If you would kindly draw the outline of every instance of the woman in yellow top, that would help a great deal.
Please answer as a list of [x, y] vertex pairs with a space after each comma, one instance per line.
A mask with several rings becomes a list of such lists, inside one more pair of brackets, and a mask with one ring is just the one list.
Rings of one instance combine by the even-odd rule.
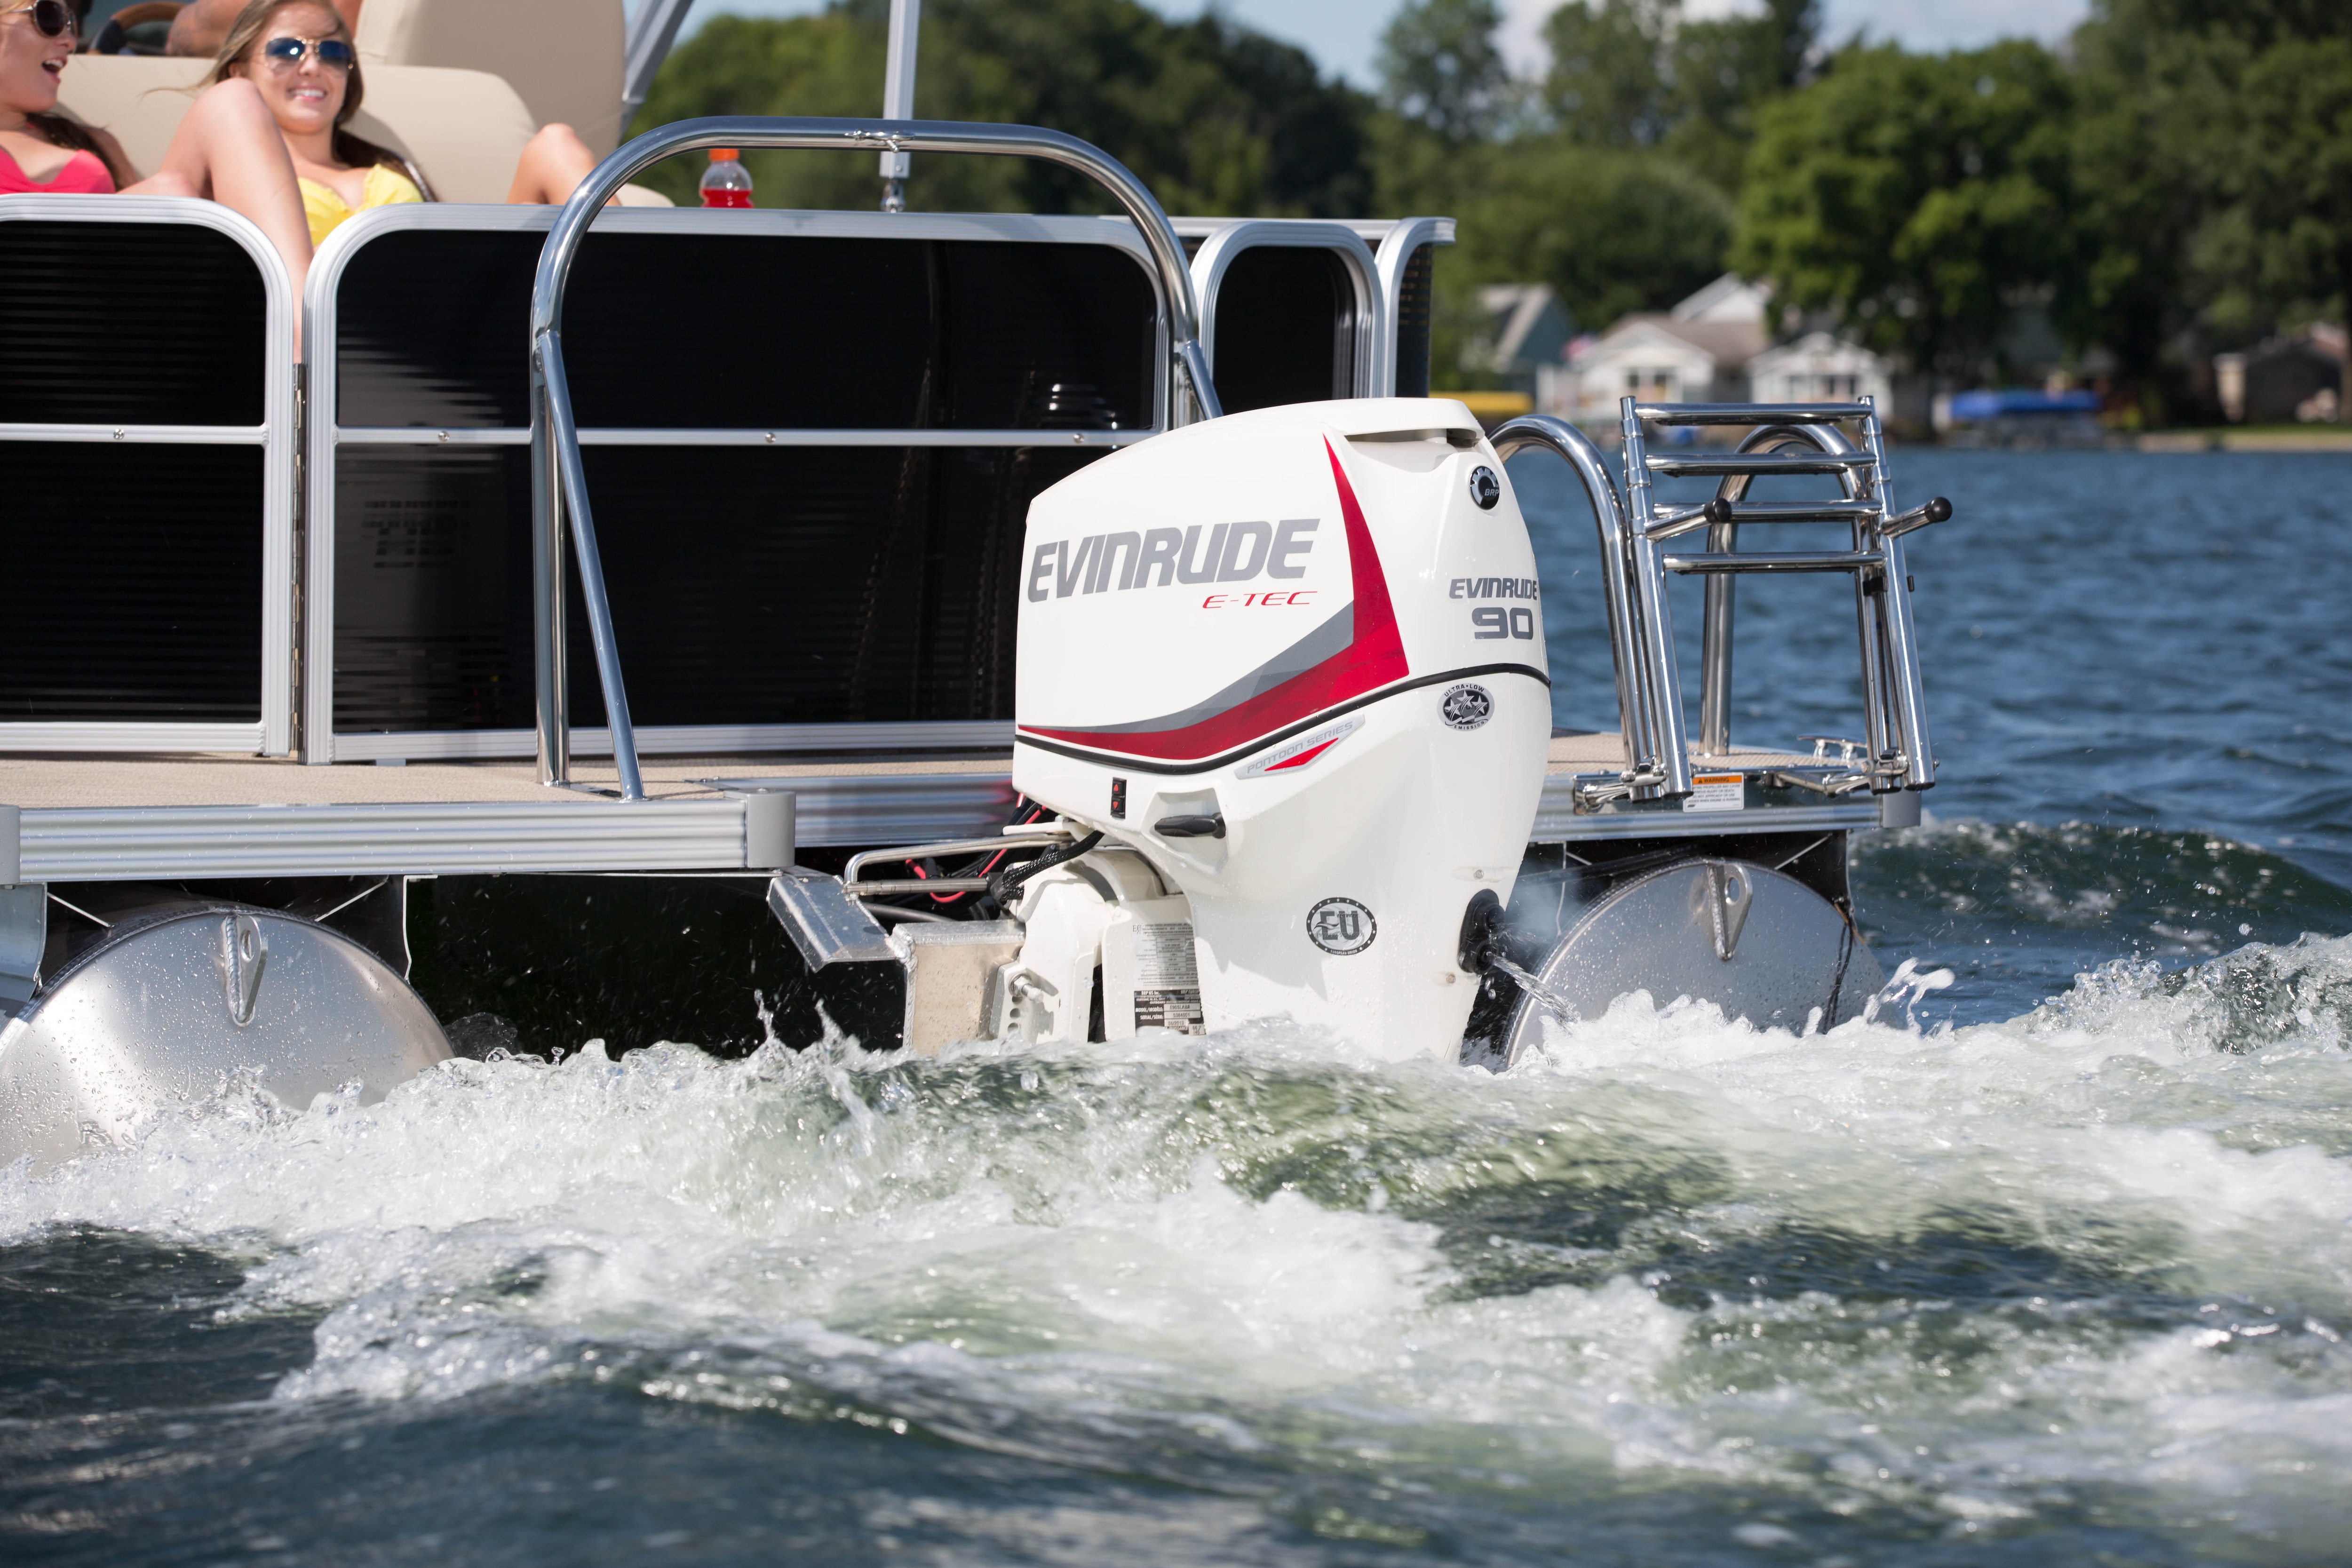
[[[414, 173], [397, 154], [365, 141], [344, 128], [361, 106], [363, 84], [352, 35], [341, 15], [321, 0], [250, 0], [230, 26], [206, 85], [237, 77], [252, 82], [279, 128], [290, 157], [314, 247], [350, 216], [370, 208], [426, 200]], [[516, 203], [561, 203], [593, 166], [594, 158], [569, 126], [551, 125], [541, 130], [525, 148], [508, 200]]]

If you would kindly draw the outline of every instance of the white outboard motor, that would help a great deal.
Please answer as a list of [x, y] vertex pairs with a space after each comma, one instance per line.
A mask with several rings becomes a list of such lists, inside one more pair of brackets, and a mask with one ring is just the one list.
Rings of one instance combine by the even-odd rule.
[[1018, 646], [1014, 785], [1116, 848], [1037, 877], [1020, 900], [1026, 940], [999, 994], [1061, 1005], [1070, 1015], [1029, 1035], [1085, 1039], [1089, 1020], [1071, 1005], [1102, 974], [1088, 1008], [1115, 1039], [1141, 1023], [1215, 1029], [1282, 1016], [1338, 1033], [1381, 1058], [1457, 1053], [1479, 977], [1465, 950], [1509, 897], [1541, 795], [1551, 721], [1537, 565], [1502, 463], [1464, 405], [1442, 399], [1381, 399], [1291, 405], [1223, 418], [1157, 437], [1091, 466], [1037, 497], [1029, 513]]

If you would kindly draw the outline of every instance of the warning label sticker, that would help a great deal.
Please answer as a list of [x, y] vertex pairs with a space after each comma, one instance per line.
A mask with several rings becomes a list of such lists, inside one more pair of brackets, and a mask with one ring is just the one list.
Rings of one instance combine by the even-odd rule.
[[1736, 773], [1694, 774], [1693, 792], [1682, 802], [1685, 812], [1708, 812], [1738, 811], [1744, 809], [1744, 775]]
[[1192, 930], [1188, 922], [1165, 922], [1133, 926], [1135, 1023], [1138, 1027], [1156, 1026], [1190, 1034], [1202, 1034], [1202, 1015]]

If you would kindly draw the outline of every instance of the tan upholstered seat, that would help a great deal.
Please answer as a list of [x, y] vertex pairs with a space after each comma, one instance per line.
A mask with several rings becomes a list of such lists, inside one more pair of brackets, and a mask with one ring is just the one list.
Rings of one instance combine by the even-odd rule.
[[[422, 174], [435, 200], [497, 204], [506, 198], [521, 152], [540, 123], [509, 83], [482, 69], [368, 63], [363, 106], [351, 126], [356, 133], [406, 156]], [[60, 107], [77, 120], [111, 131], [142, 175], [156, 171], [211, 62], [196, 59], [82, 55], [74, 58], [62, 78]], [[626, 205], [668, 205], [666, 197], [631, 185], [622, 192]], [[611, 117], [617, 120], [617, 87]]]
[[441, 67], [487, 72], [505, 79], [527, 107], [535, 125], [568, 123], [600, 159], [613, 151], [620, 139], [625, 38], [624, 0], [365, 0], [355, 38], [372, 88], [378, 66]]

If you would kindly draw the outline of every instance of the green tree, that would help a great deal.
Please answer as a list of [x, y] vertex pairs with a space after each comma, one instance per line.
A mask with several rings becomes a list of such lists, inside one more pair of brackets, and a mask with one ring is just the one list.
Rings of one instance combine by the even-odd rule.
[[1772, 279], [1782, 300], [1832, 310], [1876, 346], [1903, 353], [1918, 367], [1972, 372], [1991, 350], [2015, 305], [2045, 301], [2064, 313], [2080, 286], [2066, 218], [2072, 205], [2069, 113], [2073, 87], [2058, 61], [2038, 45], [2010, 41], [1980, 51], [1914, 57], [1892, 47], [1847, 49], [1813, 85], [1765, 107], [1748, 171], [1733, 260], [1743, 272]]
[[1819, 0], [1770, 0], [1763, 15], [1693, 20], [1682, 16], [1680, 0], [1570, 0], [1552, 12], [1545, 26], [1553, 62], [1544, 83], [1544, 103], [1558, 128], [1573, 139], [1604, 145], [1660, 147], [1727, 190], [1738, 189], [1759, 109], [1801, 82], [1821, 30]]
[[2165, 423], [2187, 390], [2179, 366], [2167, 363], [2167, 350], [2191, 318], [2185, 268], [2190, 237], [2206, 210], [2196, 127], [2206, 120], [2184, 88], [2177, 35], [2137, 16], [2096, 16], [2075, 33], [2075, 110], [2070, 135], [2073, 172], [2069, 244], [2078, 285], [2063, 300], [2060, 321], [2072, 342], [2103, 345], [2117, 357], [2119, 377], [2154, 423]]
[[1409, 0], [1383, 31], [1378, 58], [1385, 104], [1394, 112], [1457, 145], [1493, 133], [1509, 106], [1510, 79], [1495, 37], [1502, 17], [1495, 0]]
[[[1134, 0], [932, 0], [925, 8], [916, 112], [924, 117], [1043, 124], [1095, 142], [1142, 177], [1171, 212], [1358, 216], [1370, 197], [1365, 99], [1340, 84], [1321, 80], [1306, 54], [1244, 29], [1214, 12], [1191, 22], [1171, 22]], [[879, 111], [887, 0], [837, 0], [821, 15], [782, 21], [717, 16], [667, 61], [635, 124], [640, 129], [682, 118], [720, 113], [870, 116]], [[923, 156], [907, 190], [909, 205], [942, 210], [1105, 211], [1108, 199], [1083, 178], [1031, 161]], [[754, 182], [762, 205], [866, 208], [879, 198], [873, 153], [754, 153]], [[651, 177], [675, 199], [689, 200], [698, 168], [681, 163]]]
[[1465, 280], [1549, 282], [1577, 321], [1597, 331], [1628, 311], [1662, 309], [1720, 275], [1736, 221], [1732, 203], [1710, 183], [1656, 152], [1595, 148], [1556, 137], [1526, 139], [1491, 164], [1476, 188], [1460, 191], [1454, 206], [1461, 237], [1453, 263]]
[[2190, 359], [2328, 310], [2352, 310], [2344, 257], [2352, 247], [2352, 204], [2346, 196], [2352, 130], [2347, 121], [2346, 50], [2352, 47], [2352, 6], [2287, 0], [2101, 0], [2076, 36], [2075, 201], [2070, 216], [2083, 280], [2068, 326], [2073, 337], [2106, 345], [2158, 416], [2183, 394], [2193, 367], [2174, 355], [2185, 346]]
[[1542, 89], [1547, 108], [1561, 132], [1572, 140], [1605, 145], [1646, 147], [1663, 141], [1673, 127], [1675, 112], [1668, 52], [1680, 0], [1601, 0], [1597, 7], [1584, 0], [1569, 0], [1550, 14], [1544, 29], [1552, 61]]
[[2231, 272], [2246, 279], [2258, 297], [2290, 309], [2332, 310], [2340, 321], [2352, 314], [2352, 40], [2327, 38], [2277, 43], [2252, 60], [2242, 79], [2241, 156], [2220, 184], [2241, 218], [2225, 231], [2232, 237], [2253, 237], [2253, 244], [2231, 246]]
[[[1626, 139], [1612, 144], [1523, 121], [1505, 122], [1507, 136], [1463, 141], [1420, 116], [1391, 112], [1375, 122], [1373, 133], [1381, 211], [1450, 213], [1459, 220], [1459, 244], [1439, 255], [1433, 384], [1460, 389], [1484, 378], [1462, 367], [1463, 348], [1486, 324], [1476, 302], [1479, 287], [1495, 282], [1549, 282], [1575, 321], [1598, 328], [1630, 310], [1663, 308], [1720, 273], [1735, 216], [1724, 193], [1666, 154]], [[1483, 29], [1474, 40], [1455, 40], [1458, 54], [1500, 58], [1491, 37], [1499, 19], [1492, 5], [1456, 12], [1455, 21]], [[1389, 101], [1412, 103], [1391, 82]]]

